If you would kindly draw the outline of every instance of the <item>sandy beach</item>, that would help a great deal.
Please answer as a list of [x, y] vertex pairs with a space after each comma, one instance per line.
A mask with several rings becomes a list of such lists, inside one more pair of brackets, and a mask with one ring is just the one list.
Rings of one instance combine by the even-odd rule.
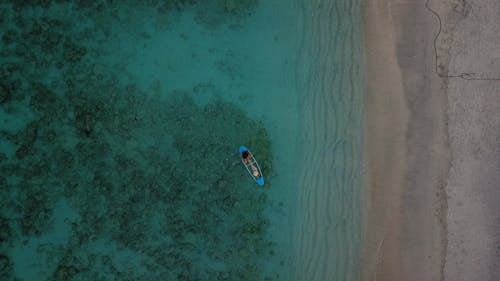
[[500, 43], [500, 36], [493, 31], [499, 29], [499, 4], [492, 1], [415, 1], [381, 0], [366, 2], [364, 9], [368, 88], [366, 99], [365, 120], [368, 201], [367, 205], [368, 225], [366, 235], [364, 280], [495, 280], [499, 273], [500, 263], [500, 247], [498, 240], [500, 225], [499, 208], [497, 202], [500, 197], [498, 172], [500, 161], [500, 94], [500, 53], [494, 47]]

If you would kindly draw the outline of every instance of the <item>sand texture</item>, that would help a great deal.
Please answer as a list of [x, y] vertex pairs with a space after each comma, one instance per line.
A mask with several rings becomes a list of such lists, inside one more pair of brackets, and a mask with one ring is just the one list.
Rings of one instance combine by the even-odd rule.
[[369, 265], [364, 273], [367, 280], [373, 280], [377, 277], [396, 280], [400, 279], [400, 255], [398, 246], [400, 241], [401, 187], [404, 181], [403, 174], [406, 162], [405, 139], [405, 130], [409, 114], [404, 100], [401, 74], [395, 55], [395, 45], [394, 30], [387, 7], [380, 2], [372, 2], [365, 5], [365, 21], [367, 64], [368, 73], [367, 77], [366, 118], [366, 138], [369, 145], [367, 152], [368, 178], [368, 217], [367, 255], [368, 260], [365, 264]]
[[365, 24], [368, 70], [368, 87], [366, 115], [366, 125], [368, 161], [368, 189], [370, 193], [367, 245], [366, 280], [493, 280], [499, 274], [500, 254], [498, 236], [500, 225], [498, 201], [500, 194], [498, 187], [500, 109], [499, 80], [500, 54], [496, 48], [500, 42], [500, 36], [494, 31], [498, 29], [500, 4], [493, 1], [388, 1], [368, 1], [365, 5]]
[[[500, 100], [500, 36], [500, 2], [492, 0], [469, 0], [459, 7], [461, 17], [454, 22], [446, 24], [451, 28], [442, 30], [451, 34], [452, 40], [449, 49], [450, 59], [448, 67], [450, 76], [459, 76], [459, 78], [450, 78], [447, 89], [448, 102], [449, 138], [451, 150], [451, 168], [446, 188], [448, 203], [447, 221], [448, 225], [446, 264], [444, 270], [445, 280], [461, 281], [466, 280], [499, 280], [500, 272]], [[445, 8], [435, 5], [439, 15], [450, 14], [451, 6]], [[442, 44], [438, 37], [437, 44]]]

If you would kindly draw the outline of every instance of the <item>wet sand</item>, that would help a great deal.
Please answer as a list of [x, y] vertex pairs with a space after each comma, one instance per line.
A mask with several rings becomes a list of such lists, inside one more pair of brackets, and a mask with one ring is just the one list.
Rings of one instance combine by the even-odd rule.
[[500, 42], [500, 36], [493, 31], [499, 29], [500, 22], [498, 12], [499, 4], [492, 0], [454, 1], [379, 0], [366, 2], [364, 9], [368, 78], [365, 117], [366, 149], [367, 153], [368, 225], [366, 235], [364, 280], [493, 280], [499, 274], [500, 246], [498, 239], [500, 220], [498, 201], [500, 197], [498, 171], [500, 167], [500, 78], [500, 52], [495, 48]]
[[394, 29], [391, 23], [390, 13], [384, 3], [378, 2], [365, 3], [365, 27], [367, 70], [367, 91], [365, 113], [366, 162], [368, 170], [366, 183], [368, 187], [367, 214], [368, 225], [367, 229], [365, 261], [364, 280], [388, 279], [401, 280], [400, 254], [399, 250], [401, 231], [401, 197], [406, 161], [405, 134], [409, 116], [409, 112], [404, 99], [403, 91], [402, 74], [397, 62], [395, 44]]

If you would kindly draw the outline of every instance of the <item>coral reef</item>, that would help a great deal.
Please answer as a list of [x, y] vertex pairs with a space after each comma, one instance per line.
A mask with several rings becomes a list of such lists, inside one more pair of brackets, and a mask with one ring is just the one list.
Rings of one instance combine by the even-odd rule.
[[[0, 24], [10, 26], [1, 33], [2, 63], [0, 67], [0, 104], [11, 114], [20, 115], [28, 109], [31, 114], [17, 131], [0, 129], [3, 140], [16, 149], [1, 152], [0, 169], [2, 173], [0, 180], [1, 207], [0, 212], [0, 276], [2, 280], [15, 280], [14, 261], [9, 251], [21, 241], [45, 239], [58, 230], [54, 225], [60, 220], [70, 229], [68, 242], [48, 243], [37, 247], [37, 254], [51, 262], [42, 270], [49, 275], [38, 277], [54, 280], [264, 280], [259, 267], [272, 253], [273, 244], [264, 237], [270, 222], [263, 216], [268, 197], [250, 181], [239, 162], [238, 145], [248, 144], [258, 156], [265, 173], [269, 174], [272, 166], [269, 136], [262, 124], [249, 118], [238, 107], [217, 98], [202, 106], [197, 105], [189, 92], [176, 91], [165, 100], [119, 78], [124, 71], [100, 61], [99, 43], [90, 36], [102, 31], [101, 22], [113, 11], [118, 12], [122, 8], [112, 1], [76, 1], [82, 22], [74, 22], [70, 15], [61, 18], [55, 11], [71, 11], [66, 1], [15, 1], [1, 6], [12, 11], [11, 16]], [[255, 0], [225, 1], [126, 1], [138, 9], [157, 9], [159, 13], [188, 10], [196, 12], [199, 22], [213, 26], [250, 13], [256, 4]], [[54, 210], [65, 201], [77, 215], [72, 217]]]
[[6, 102], [10, 99], [10, 92], [4, 85], [0, 85], [0, 104]]
[[[1, 251], [3, 246], [6, 245], [10, 238], [12, 238], [12, 233], [11, 228], [7, 219], [3, 217], [0, 217], [0, 251]], [[4, 185], [5, 187], [5, 182], [1, 182], [3, 187]]]
[[9, 276], [11, 276], [12, 268], [12, 264], [8, 256], [5, 255], [0, 253], [0, 278], [2, 278], [2, 280], [8, 280]]

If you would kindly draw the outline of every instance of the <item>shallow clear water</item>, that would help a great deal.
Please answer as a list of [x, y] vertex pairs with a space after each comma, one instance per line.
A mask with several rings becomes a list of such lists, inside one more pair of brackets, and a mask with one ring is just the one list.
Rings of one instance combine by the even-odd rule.
[[300, 6], [304, 19], [303, 28], [303, 42], [299, 51], [301, 55], [298, 66], [298, 85], [301, 106], [299, 110], [301, 134], [299, 139], [300, 161], [304, 168], [298, 179], [298, 201], [294, 243], [295, 247], [296, 264], [295, 279], [300, 280], [360, 280], [360, 261], [363, 224], [361, 215], [363, 210], [362, 195], [362, 100], [364, 89], [364, 77], [361, 20], [361, 1], [316, 1]]
[[[80, 1], [33, 6], [26, 4], [1, 4], [1, 64], [0, 215], [0, 260], [3, 276], [25, 280], [246, 280], [359, 280], [362, 229], [361, 128], [362, 96], [364, 88], [360, 1], [227, 1], [157, 1], [117, 3]], [[237, 152], [240, 145], [248, 145], [264, 170], [266, 185], [262, 189], [254, 183], [241, 165]]]

